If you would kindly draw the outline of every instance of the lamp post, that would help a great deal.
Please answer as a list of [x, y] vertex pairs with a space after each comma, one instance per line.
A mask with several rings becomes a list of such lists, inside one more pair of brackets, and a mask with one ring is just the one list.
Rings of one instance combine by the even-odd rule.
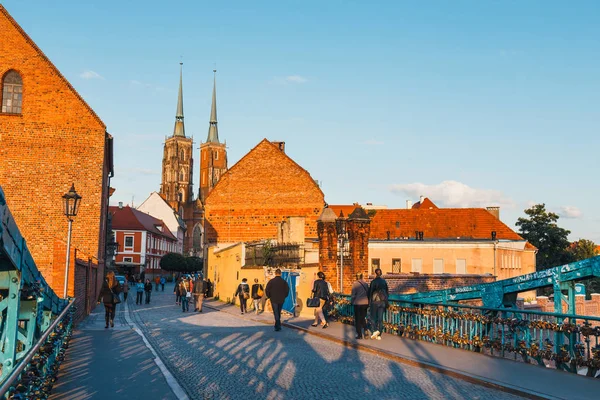
[[336, 231], [338, 238], [338, 243], [340, 258], [340, 281], [339, 283], [340, 293], [343, 294], [343, 267], [345, 246], [347, 237], [346, 222], [346, 218], [343, 217], [342, 213], [336, 221]]
[[70, 250], [72, 227], [73, 218], [77, 215], [79, 204], [82, 197], [76, 192], [73, 183], [69, 191], [64, 195], [62, 197], [64, 201], [64, 214], [68, 220], [68, 234], [67, 243], [66, 266], [65, 270], [64, 291], [64, 298], [68, 298], [68, 291], [67, 293], [68, 285], [69, 270], [70, 260]]

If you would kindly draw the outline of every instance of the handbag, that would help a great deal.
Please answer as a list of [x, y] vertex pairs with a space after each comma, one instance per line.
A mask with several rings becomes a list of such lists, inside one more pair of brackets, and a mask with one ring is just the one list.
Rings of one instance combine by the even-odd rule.
[[121, 303], [121, 301], [119, 295], [113, 292], [112, 288], [109, 288], [110, 292], [111, 290], [112, 298], [112, 302], [113, 304], [117, 304]]
[[317, 297], [309, 297], [306, 302], [306, 306], [310, 308], [318, 308], [320, 305], [320, 301], [321, 299]]
[[258, 288], [256, 294], [259, 298], [262, 298], [264, 294], [264, 292], [261, 284]]
[[243, 292], [243, 297], [245, 300], [249, 299], [250, 295], [249, 292]]
[[190, 298], [191, 296], [191, 292], [186, 292], [186, 298]]

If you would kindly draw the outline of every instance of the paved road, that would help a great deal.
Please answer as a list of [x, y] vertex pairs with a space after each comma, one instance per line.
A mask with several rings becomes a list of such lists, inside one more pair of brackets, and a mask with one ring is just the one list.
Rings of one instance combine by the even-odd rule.
[[153, 293], [152, 304], [138, 306], [130, 303], [131, 314], [163, 361], [192, 399], [365, 399], [369, 398], [386, 399], [517, 399], [518, 397], [430, 371], [381, 358], [376, 355], [356, 350], [294, 330], [285, 329], [275, 333], [271, 327], [244, 317], [206, 309], [203, 313], [184, 313], [176, 306], [170, 285], [164, 292]]

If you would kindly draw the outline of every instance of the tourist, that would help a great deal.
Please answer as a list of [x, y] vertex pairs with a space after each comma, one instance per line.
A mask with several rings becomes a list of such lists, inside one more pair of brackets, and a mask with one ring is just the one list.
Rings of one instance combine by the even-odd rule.
[[382, 273], [381, 269], [377, 268], [375, 271], [376, 277], [370, 284], [369, 289], [369, 296], [370, 311], [373, 333], [371, 339], [381, 340], [381, 334], [383, 331], [383, 316], [388, 304], [388, 300], [389, 294], [387, 282], [381, 277]]
[[162, 276], [160, 278], [161, 290], [163, 293], [164, 291], [166, 280], [164, 276]]
[[356, 276], [356, 280], [353, 284], [351, 292], [351, 303], [354, 309], [354, 323], [357, 335], [355, 339], [362, 339], [364, 334], [365, 336], [367, 329], [366, 322], [366, 318], [369, 301], [368, 300], [368, 291], [369, 293], [368, 284], [363, 279], [363, 274], [359, 272]]
[[182, 279], [179, 285], [179, 292], [182, 309], [182, 312], [186, 312], [189, 311], [189, 300], [191, 296], [189, 281], [186, 279]]
[[160, 282], [160, 276], [156, 275], [154, 278], [155, 286], [155, 290], [158, 291]]
[[175, 281], [174, 292], [173, 292], [176, 296], [176, 305], [180, 305], [181, 301], [180, 302], [181, 298], [180, 287], [181, 279], [176, 279]]
[[206, 298], [211, 297], [212, 297], [212, 291], [213, 285], [209, 278], [208, 280], [207, 278], [206, 285], [206, 289], [205, 296]]
[[194, 297], [195, 305], [194, 311], [198, 312], [202, 312], [202, 307], [204, 296], [204, 290], [205, 292], [204, 283], [201, 275], [196, 281], [193, 287], [193, 293]]
[[238, 297], [240, 301], [240, 308], [242, 316], [246, 311], [247, 313], [247, 301], [250, 297], [250, 289], [247, 283], [247, 279], [243, 278], [241, 282], [238, 286], [234, 296], [238, 296]]
[[121, 287], [119, 283], [116, 279], [113, 271], [109, 271], [106, 276], [99, 294], [98, 301], [99, 305], [101, 301], [104, 303], [105, 313], [105, 319], [106, 323], [105, 328], [109, 328], [109, 322], [111, 327], [114, 327], [114, 319], [116, 306], [120, 301], [118, 297], [121, 290]]
[[[261, 300], [264, 294], [264, 290], [263, 285], [258, 283], [260, 281], [259, 280], [255, 278], [251, 290], [251, 296], [253, 300], [254, 309], [257, 315], [259, 314]], [[264, 310], [264, 305], [263, 307], [263, 312]]]
[[275, 331], [281, 331], [281, 313], [284, 302], [289, 293], [289, 287], [286, 281], [281, 278], [281, 271], [279, 268], [275, 270], [275, 277], [270, 280], [267, 284], [265, 290], [266, 297], [270, 299], [273, 311], [275, 323]]
[[123, 297], [124, 297], [123, 301], [126, 302], [128, 297], [129, 285], [128, 280], [127, 282], [127, 278], [124, 282], [122, 289], [123, 289]]
[[146, 279], [146, 282], [144, 286], [145, 296], [145, 303], [148, 304], [150, 303], [152, 287], [152, 283], [151, 283], [150, 279]]
[[136, 289], [136, 295], [137, 293], [136, 300], [136, 304], [140, 304], [141, 306], [143, 299], [144, 287], [144, 283], [139, 279], [137, 280]]
[[319, 322], [321, 322], [323, 330], [329, 326], [324, 315], [323, 310], [324, 305], [329, 301], [331, 295], [328, 284], [325, 280], [325, 274], [320, 270], [317, 275], [318, 279], [314, 281], [312, 292], [314, 297], [316, 297], [320, 299], [319, 307], [315, 309], [314, 313], [315, 317], [315, 321], [311, 326], [315, 327], [319, 325]]

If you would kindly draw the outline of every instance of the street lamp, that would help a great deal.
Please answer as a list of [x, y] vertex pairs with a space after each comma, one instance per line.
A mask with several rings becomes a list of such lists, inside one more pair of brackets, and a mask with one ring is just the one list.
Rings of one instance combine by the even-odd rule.
[[77, 215], [79, 204], [82, 197], [76, 192], [73, 183], [69, 191], [64, 195], [62, 197], [64, 201], [64, 214], [68, 220], [68, 235], [67, 242], [66, 265], [65, 277], [64, 286], [64, 298], [68, 297], [67, 293], [68, 283], [69, 270], [70, 258], [70, 251], [71, 237], [73, 217]]
[[340, 293], [343, 294], [343, 266], [345, 247], [347, 237], [346, 222], [347, 222], [343, 215], [343, 212], [340, 212], [340, 216], [336, 220], [336, 231], [338, 238], [338, 245], [340, 257], [340, 283], [339, 287], [340, 289]]

